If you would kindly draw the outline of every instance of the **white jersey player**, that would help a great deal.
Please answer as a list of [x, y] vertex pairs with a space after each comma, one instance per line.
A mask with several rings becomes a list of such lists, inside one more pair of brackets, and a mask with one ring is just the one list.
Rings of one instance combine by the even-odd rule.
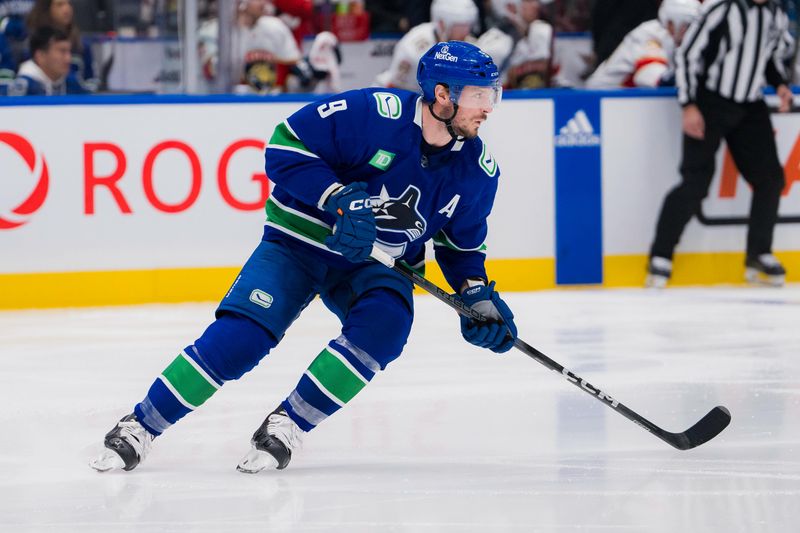
[[[236, 83], [240, 83], [255, 92], [265, 92], [274, 90], [276, 86], [284, 85], [277, 72], [278, 65], [294, 65], [301, 59], [302, 55], [288, 26], [280, 18], [263, 15], [266, 4], [266, 0], [242, 0], [239, 5], [238, 19], [232, 33], [232, 47], [233, 51], [232, 80]], [[216, 76], [218, 53], [218, 43], [219, 28], [217, 19], [212, 19], [201, 26], [198, 32], [198, 37], [204, 78], [209, 82]]]
[[[473, 0], [434, 0], [431, 6], [431, 22], [419, 24], [407, 32], [395, 46], [390, 68], [377, 76], [376, 84], [380, 86], [398, 88], [415, 91], [420, 91], [416, 78], [419, 61], [423, 54], [438, 42], [452, 40], [466, 41], [473, 40], [470, 34], [478, 19], [478, 10]], [[479, 43], [478, 45], [493, 57], [497, 61], [495, 57]]]
[[699, 15], [700, 3], [696, 0], [664, 0], [659, 10], [658, 19], [642, 23], [628, 34], [609, 58], [598, 66], [596, 70], [586, 81], [586, 87], [593, 89], [604, 89], [626, 87], [655, 87], [663, 84], [663, 80], [671, 78], [674, 72], [674, 49], [679, 45], [688, 26]]
[[[541, 19], [541, 9], [543, 4], [548, 4], [553, 0], [493, 0], [492, 4], [495, 14], [501, 21], [498, 27], [486, 32], [479, 40], [479, 45], [485, 50], [493, 46], [484, 46], [483, 40], [488, 39], [490, 34], [495, 34], [494, 38], [506, 42], [503, 46], [512, 48], [507, 64], [501, 66], [504, 76], [504, 85], [509, 88], [540, 88], [547, 85], [551, 66], [553, 31], [552, 25]], [[496, 33], [503, 33], [506, 37], [498, 37]]]

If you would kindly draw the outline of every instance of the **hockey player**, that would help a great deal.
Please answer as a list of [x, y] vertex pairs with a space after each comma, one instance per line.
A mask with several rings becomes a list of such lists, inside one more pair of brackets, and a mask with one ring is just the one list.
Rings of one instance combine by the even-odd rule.
[[395, 46], [390, 68], [377, 76], [376, 84], [383, 87], [392, 87], [415, 91], [419, 90], [416, 78], [418, 63], [423, 54], [437, 42], [451, 40], [468, 41], [478, 20], [478, 10], [473, 0], [434, 0], [430, 7], [431, 22], [422, 23], [409, 30]]
[[515, 2], [504, 1], [500, 3], [506, 15], [507, 19], [511, 21], [519, 37], [509, 58], [508, 71], [505, 84], [508, 88], [516, 88], [529, 89], [547, 87], [550, 81], [553, 35], [553, 29], [551, 25], [540, 17], [543, 4], [548, 4], [553, 0], [519, 0]]
[[700, 5], [699, 0], [663, 0], [658, 12], [658, 19], [647, 21], [641, 24], [627, 35], [609, 58], [598, 66], [592, 75], [586, 80], [586, 87], [592, 89], [605, 89], [625, 87], [652, 87], [671, 84], [674, 77], [674, 49], [680, 44], [688, 26], [699, 15]]
[[331, 32], [324, 31], [316, 34], [308, 55], [292, 67], [290, 71], [291, 75], [287, 81], [287, 91], [292, 92], [312, 92], [318, 94], [341, 92], [341, 79], [339, 67], [341, 60], [341, 55], [338, 38]]
[[502, 85], [508, 88], [538, 88], [548, 83], [552, 42], [552, 26], [539, 18], [542, 6], [552, 0], [492, 0], [491, 4], [495, 25], [480, 36], [476, 43], [494, 58], [500, 67]]
[[426, 241], [433, 240], [436, 258], [450, 286], [472, 307], [491, 319], [487, 324], [461, 320], [462, 335], [468, 342], [501, 353], [510, 349], [517, 334], [512, 313], [489, 281], [484, 266], [484, 240], [500, 173], [497, 163], [477, 133], [501, 97], [497, 68], [489, 56], [472, 44], [452, 41], [435, 44], [420, 60], [417, 77], [423, 95], [396, 89], [364, 89], [341, 93], [306, 106], [277, 126], [266, 148], [266, 170], [275, 185], [266, 207], [267, 219], [264, 236], [216, 311], [216, 319], [195, 342], [184, 349], [153, 383], [144, 399], [105, 436], [106, 451], [90, 464], [97, 470], [133, 469], [148, 455], [153, 439], [203, 403], [226, 382], [243, 376], [277, 345], [292, 322], [317, 294], [342, 323], [342, 330], [317, 355], [295, 387], [254, 433], [251, 449], [237, 467], [251, 474], [266, 468], [285, 468], [306, 434], [347, 403], [401, 353], [410, 331], [413, 316], [412, 285], [395, 271], [369, 259], [374, 245], [414, 268], [423, 268]]
[[[276, 92], [284, 87], [287, 70], [301, 60], [302, 55], [290, 30], [282, 20], [277, 17], [263, 15], [267, 4], [266, 0], [240, 0], [237, 21], [232, 33], [233, 62], [232, 69], [232, 80], [246, 90], [258, 93]], [[218, 57], [218, 19], [214, 18], [204, 23], [198, 30], [198, 37], [203, 75], [206, 82], [211, 82], [216, 76]]]

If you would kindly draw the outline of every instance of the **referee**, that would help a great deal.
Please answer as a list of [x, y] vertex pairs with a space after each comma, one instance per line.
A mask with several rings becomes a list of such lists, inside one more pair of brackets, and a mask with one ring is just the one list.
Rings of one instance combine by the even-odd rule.
[[762, 90], [766, 81], [776, 88], [781, 112], [788, 112], [793, 101], [784, 60], [790, 54], [793, 43], [788, 30], [788, 19], [777, 0], [705, 0], [700, 15], [690, 26], [676, 54], [676, 82], [679, 102], [682, 106], [683, 151], [680, 169], [682, 180], [665, 198], [657, 224], [655, 238], [651, 248], [646, 285], [650, 287], [664, 287], [671, 275], [673, 252], [687, 223], [699, 210], [703, 198], [707, 195], [715, 168], [715, 157], [721, 141], [725, 139], [738, 168], [753, 190], [748, 229], [745, 266], [747, 281], [783, 285], [786, 270], [771, 253], [774, 228], [784, 179], [783, 169], [779, 161], [768, 108], [763, 98]]

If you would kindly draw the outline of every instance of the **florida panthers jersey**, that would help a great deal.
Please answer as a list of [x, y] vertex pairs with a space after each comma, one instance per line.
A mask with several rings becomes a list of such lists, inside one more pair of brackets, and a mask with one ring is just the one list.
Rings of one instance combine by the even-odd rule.
[[527, 34], [515, 44], [513, 53], [509, 60], [507, 81], [510, 88], [543, 88], [549, 74], [550, 63], [553, 40], [553, 30], [550, 24], [542, 20], [535, 20], [529, 25]]
[[[302, 58], [301, 53], [291, 31], [280, 18], [268, 16], [261, 16], [252, 27], [235, 26], [232, 33], [233, 65], [234, 82], [241, 82], [257, 92], [266, 92], [279, 84], [277, 68], [277, 64], [293, 64]], [[197, 30], [204, 78], [207, 82], [215, 77], [218, 58], [218, 19], [210, 19]]]
[[391, 63], [388, 70], [378, 75], [377, 83], [384, 87], [393, 87], [418, 92], [419, 88], [416, 77], [419, 61], [423, 54], [439, 41], [435, 31], [436, 25], [432, 21], [418, 25], [407, 32], [395, 46]]
[[655, 87], [674, 70], [673, 56], [674, 50], [674, 41], [669, 33], [658, 20], [651, 20], [641, 24], [629, 33], [609, 58], [601, 64], [587, 80], [586, 87], [596, 89], [627, 87]]
[[338, 183], [366, 182], [377, 224], [377, 246], [415, 268], [422, 267], [426, 241], [433, 239], [437, 260], [451, 286], [457, 290], [467, 277], [486, 277], [484, 266], [487, 219], [492, 207], [500, 173], [498, 165], [480, 138], [452, 142], [440, 149], [432, 149], [422, 138], [422, 103], [419, 94], [396, 89], [362, 89], [339, 94], [308, 105], [292, 115], [275, 129], [266, 149], [266, 172], [275, 185], [266, 206], [267, 218], [265, 238], [286, 238], [301, 242], [316, 250], [322, 260], [338, 266], [353, 265], [323, 245], [335, 222], [335, 218], [323, 210], [322, 202]]
[[[420, 24], [409, 30], [395, 46], [391, 63], [388, 69], [376, 76], [376, 84], [382, 87], [390, 87], [416, 91], [420, 90], [416, 77], [420, 59], [433, 45], [443, 39], [438, 33], [434, 21]], [[477, 38], [471, 35], [466, 37], [464, 41], [476, 44], [482, 50], [492, 57], [493, 62], [502, 69], [514, 48], [514, 41], [512, 37], [496, 28], [492, 28]]]

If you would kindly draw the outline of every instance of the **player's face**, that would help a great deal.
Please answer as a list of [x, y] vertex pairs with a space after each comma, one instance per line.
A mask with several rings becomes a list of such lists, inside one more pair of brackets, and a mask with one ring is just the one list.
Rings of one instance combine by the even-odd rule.
[[529, 24], [540, 18], [540, 4], [539, 0], [523, 0], [520, 5], [520, 15], [523, 20], [528, 24]]
[[685, 24], [676, 25], [671, 21], [669, 21], [667, 29], [676, 45], [676, 47], [680, 45], [687, 30], [689, 25]]
[[54, 24], [60, 27], [64, 27], [72, 23], [73, 17], [73, 9], [70, 0], [53, 0], [50, 6], [49, 14]]
[[459, 108], [458, 112], [453, 122], [453, 128], [456, 134], [462, 137], [469, 139], [476, 137], [480, 127], [487, 118], [492, 109], [484, 109], [486, 110], [477, 109]]
[[455, 40], [462, 41], [466, 39], [470, 34], [471, 28], [471, 24], [453, 24], [450, 25], [447, 37], [447, 40]]
[[477, 136], [479, 128], [488, 117], [499, 100], [499, 90], [491, 87], [485, 87], [467, 86], [462, 89], [458, 99], [459, 107], [453, 125], [456, 134], [468, 138], [473, 138]]
[[258, 18], [264, 15], [265, 8], [267, 3], [266, 0], [248, 0], [244, 6], [244, 12], [254, 18]]

